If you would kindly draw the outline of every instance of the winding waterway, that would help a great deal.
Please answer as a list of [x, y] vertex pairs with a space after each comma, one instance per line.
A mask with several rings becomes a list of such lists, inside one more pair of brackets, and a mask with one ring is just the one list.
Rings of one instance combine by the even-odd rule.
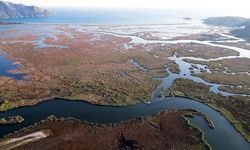
[[202, 129], [205, 133], [205, 138], [212, 147], [216, 150], [227, 150], [231, 149], [238, 150], [248, 150], [250, 146], [246, 141], [234, 128], [228, 121], [225, 117], [223, 117], [220, 113], [216, 111], [204, 104], [190, 99], [184, 98], [176, 98], [155, 99], [149, 104], [145, 104], [143, 103], [131, 106], [121, 107], [106, 106], [94, 105], [86, 102], [80, 101], [70, 101], [59, 99], [43, 102], [37, 105], [30, 107], [23, 107], [7, 111], [7, 112], [0, 113], [0, 117], [6, 117], [16, 115], [20, 115], [24, 117], [25, 121], [21, 124], [9, 126], [0, 126], [0, 136], [3, 136], [35, 123], [47, 117], [52, 114], [58, 117], [74, 117], [79, 119], [85, 121], [96, 123], [102, 123], [106, 124], [111, 123], [116, 123], [133, 119], [144, 116], [151, 116], [159, 112], [168, 110], [177, 109], [194, 109], [210, 117], [216, 127], [213, 129], [209, 128], [207, 122], [197, 116], [191, 119], [190, 119], [193, 124]]
[[[0, 113], [0, 118], [5, 117], [20, 115], [24, 117], [25, 121], [20, 124], [9, 126], [0, 126], [0, 136], [3, 136], [40, 121], [51, 115], [54, 115], [58, 117], [74, 117], [84, 121], [96, 123], [102, 123], [106, 124], [111, 123], [116, 123], [133, 119], [144, 116], [150, 116], [162, 111], [174, 109], [194, 109], [206, 115], [211, 119], [215, 126], [214, 130], [210, 128], [205, 120], [199, 116], [195, 116], [194, 118], [188, 118], [194, 125], [202, 129], [205, 134], [205, 138], [212, 147], [216, 150], [227, 150], [231, 149], [236, 150], [250, 150], [250, 145], [228, 121], [223, 115], [206, 105], [202, 103], [186, 98], [173, 97], [163, 98], [158, 98], [159, 93], [163, 86], [167, 89], [171, 87], [174, 80], [180, 78], [185, 78], [190, 79], [196, 82], [203, 83], [210, 86], [211, 91], [217, 94], [219, 93], [225, 96], [236, 95], [233, 93], [228, 93], [219, 90], [219, 84], [210, 83], [198, 77], [192, 76], [190, 70], [191, 64], [182, 60], [184, 59], [201, 60], [206, 61], [219, 60], [229, 58], [245, 57], [250, 58], [250, 51], [248, 50], [235, 47], [216, 44], [211, 41], [183, 40], [170, 41], [162, 40], [146, 40], [136, 36], [126, 35], [121, 35], [113, 33], [108, 33], [118, 36], [130, 37], [132, 39], [130, 43], [144, 44], [153, 43], [173, 44], [184, 43], [195, 43], [231, 49], [239, 52], [239, 56], [235, 56], [221, 57], [213, 59], [207, 59], [188, 57], [179, 57], [174, 56], [169, 58], [179, 65], [181, 72], [177, 74], [172, 73], [166, 68], [169, 74], [169, 76], [165, 78], [160, 86], [155, 92], [153, 96], [150, 100], [150, 104], [145, 104], [143, 103], [131, 106], [119, 107], [94, 105], [83, 101], [69, 101], [61, 99], [56, 99], [40, 103], [31, 107], [23, 107]], [[19, 79], [19, 77], [11, 74], [3, 74], [13, 66], [18, 67], [11, 63], [11, 65], [2, 71], [0, 69], [0, 76], [7, 76]], [[130, 61], [137, 67], [145, 71], [147, 69], [132, 60]], [[0, 57], [0, 61], [6, 58], [6, 53]], [[239, 40], [235, 38], [233, 41]], [[231, 42], [229, 41], [221, 41], [224, 42]], [[199, 67], [204, 68], [204, 65]]]
[[221, 36], [226, 37], [230, 37], [230, 39], [220, 40], [219, 42], [217, 41], [209, 41], [189, 40], [184, 40], [186, 39], [180, 40], [152, 40], [144, 39], [135, 35], [131, 35], [131, 33], [126, 34], [125, 32], [119, 33], [109, 31], [111, 32], [108, 32], [103, 30], [93, 29], [95, 30], [91, 29], [81, 28], [83, 29], [78, 29], [77, 31], [87, 32], [98, 33], [107, 34], [119, 37], [122, 37], [131, 38], [130, 44], [154, 44], [158, 43], [163, 44], [193, 44], [191, 43], [199, 44], [216, 47], [230, 49], [239, 52], [239, 56], [230, 56], [220, 57], [212, 59], [207, 59], [191, 57], [184, 57], [187, 59], [197, 60], [204, 61], [215, 61], [224, 59], [237, 58], [241, 58], [245, 57], [246, 58], [250, 58], [250, 50], [245, 49], [237, 47], [220, 44], [221, 43], [235, 43], [245, 41], [233, 36], [234, 35], [221, 34]]
[[[228, 86], [221, 84], [211, 83], [199, 77], [193, 76], [191, 72], [190, 68], [192, 68], [192, 64], [188, 62], [184, 61], [185, 59], [201, 61], [216, 61], [224, 59], [241, 58], [250, 58], [250, 50], [245, 49], [232, 46], [230, 46], [219, 44], [222, 43], [235, 43], [245, 41], [233, 36], [234, 35], [229, 35], [222, 33], [220, 33], [221, 36], [226, 38], [225, 40], [215, 41], [210, 41], [188, 40], [152, 40], [144, 39], [135, 35], [130, 34], [132, 33], [120, 32], [122, 31], [116, 32], [107, 31], [103, 30], [94, 29], [79, 28], [81, 29], [77, 29], [77, 31], [86, 32], [98, 33], [103, 34], [107, 34], [115, 36], [122, 37], [131, 38], [130, 44], [153, 44], [157, 43], [164, 44], [192, 44], [192, 43], [215, 47], [222, 48], [230, 49], [238, 52], [240, 54], [237, 56], [225, 56], [211, 59], [207, 59], [194, 57], [176, 57], [176, 55], [173, 56], [168, 58], [169, 59], [175, 62], [179, 67], [181, 71], [179, 74], [177, 74], [170, 72], [167, 68], [166, 70], [169, 74], [169, 76], [165, 78], [161, 79], [164, 81], [162, 83], [156, 91], [153, 97], [158, 97], [158, 95], [159, 91], [163, 88], [167, 90], [171, 87], [174, 80], [181, 78], [189, 79], [194, 81], [198, 83], [202, 83], [207, 85], [210, 86], [210, 91], [216, 94], [220, 94], [224, 96], [250, 96], [249, 94], [238, 94], [226, 92], [219, 89], [220, 86]], [[148, 70], [142, 66], [135, 61], [132, 60], [131, 63], [132, 63], [138, 68], [144, 71]], [[200, 72], [200, 68], [205, 68], [205, 66], [200, 64], [195, 64], [200, 67], [197, 69], [199, 70], [195, 70], [196, 72]], [[207, 69], [206, 70], [207, 72], [211, 72]], [[219, 43], [214, 43], [217, 42]]]

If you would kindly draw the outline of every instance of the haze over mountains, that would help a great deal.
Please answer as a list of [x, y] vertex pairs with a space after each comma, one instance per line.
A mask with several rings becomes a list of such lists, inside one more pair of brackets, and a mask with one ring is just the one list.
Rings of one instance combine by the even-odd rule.
[[0, 1], [0, 19], [4, 19], [19, 18], [27, 18], [44, 17], [52, 16], [55, 14], [45, 9], [39, 7], [33, 6], [28, 6], [21, 4], [15, 4], [10, 2]]
[[243, 26], [250, 22], [250, 19], [242, 17], [236, 17], [229, 16], [225, 17], [210, 17], [203, 20], [205, 24], [211, 25], [222, 26], [227, 26], [232, 27], [239, 26]]
[[248, 41], [250, 41], [250, 20], [249, 18], [237, 17], [233, 17], [227, 16], [229, 17], [213, 17], [207, 18], [203, 20], [205, 24], [212, 25], [221, 26], [236, 27], [236, 29], [231, 32], [231, 33], [240, 38], [242, 38]]
[[[0, 19], [5, 19], [24, 18], [31, 18], [46, 17], [55, 15], [54, 13], [42, 8], [34, 6], [28, 6], [21, 4], [15, 4], [11, 2], [0, 1]], [[248, 41], [250, 41], [250, 19], [248, 18], [238, 17], [234, 17], [228, 16], [230, 17], [211, 17], [203, 20], [205, 24], [212, 25], [220, 26], [237, 27], [237, 29], [233, 30], [232, 33], [233, 34], [238, 37], [246, 39]]]

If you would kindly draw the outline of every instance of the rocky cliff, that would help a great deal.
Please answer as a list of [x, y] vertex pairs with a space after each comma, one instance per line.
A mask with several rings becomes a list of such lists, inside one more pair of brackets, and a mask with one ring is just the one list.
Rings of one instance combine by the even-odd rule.
[[0, 1], [0, 19], [20, 18], [27, 18], [44, 17], [52, 16], [55, 14], [45, 9], [34, 6], [26, 6], [22, 4], [16, 4], [9, 2]]

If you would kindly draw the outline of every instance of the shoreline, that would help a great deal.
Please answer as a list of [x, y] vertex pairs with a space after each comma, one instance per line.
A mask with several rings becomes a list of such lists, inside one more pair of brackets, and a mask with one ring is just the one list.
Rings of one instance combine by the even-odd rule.
[[181, 117], [186, 121], [188, 125], [192, 127], [198, 129], [196, 130], [200, 130], [199, 131], [202, 135], [202, 136], [201, 140], [207, 145], [209, 150], [213, 150], [212, 149], [211, 143], [210, 145], [205, 139], [205, 133], [206, 132], [202, 131], [203, 130], [198, 127], [194, 125], [184, 116]]
[[172, 112], [184, 111], [184, 114], [180, 115], [180, 118], [184, 120], [181, 120], [190, 127], [195, 129], [199, 131], [201, 135], [202, 136], [198, 138], [205, 144], [207, 149], [212, 150], [212, 146], [205, 140], [205, 134], [201, 129], [190, 123], [190, 122], [185, 116], [185, 115], [195, 113], [195, 111], [191, 109], [181, 109], [177, 110], [175, 109], [171, 109], [169, 110], [158, 112], [158, 113], [151, 116], [138, 117], [138, 118], [133, 119], [116, 123], [105, 124], [97, 123], [92, 123], [87, 121], [83, 121], [79, 119], [72, 117], [59, 117], [52, 115], [48, 116], [47, 118], [35, 123], [23, 128], [19, 130], [8, 134], [2, 137], [1, 139], [3, 139], [9, 136], [11, 136], [19, 133], [21, 134], [25, 132], [30, 129], [34, 129], [39, 125], [46, 122], [47, 121], [63, 121], [61, 122], [68, 121], [73, 121], [78, 122], [85, 125], [95, 127], [113, 127], [117, 126], [121, 124], [125, 124], [142, 120], [146, 120], [152, 117], [156, 117], [157, 116], [166, 114]]
[[238, 133], [240, 133], [243, 138], [249, 143], [250, 143], [250, 139], [249, 139], [246, 137], [245, 136], [236, 126], [233, 121], [229, 119], [229, 117], [224, 114], [219, 108], [216, 107], [219, 107], [215, 104], [213, 104], [209, 103], [211, 104], [202, 101], [198, 99], [186, 96], [176, 96], [174, 97], [186, 98], [199, 102], [206, 105], [207, 106], [218, 112], [227, 119], [232, 126], [236, 129]]
[[[50, 101], [56, 100], [69, 101], [77, 101], [85, 103], [96, 106], [109, 107], [118, 107], [116, 108], [123, 107], [127, 107], [139, 104], [143, 104], [148, 105], [144, 102], [138, 103], [127, 105], [120, 106], [118, 105], [105, 105], [92, 103], [88, 101], [84, 100], [74, 100], [62, 98], [55, 98], [53, 99], [48, 99], [44, 101], [39, 102], [35, 104], [26, 106], [22, 106], [10, 109], [8, 110], [20, 109], [18, 108], [33, 107], [35, 105], [36, 105]], [[240, 132], [240, 131], [231, 120], [218, 109], [217, 109], [209, 104], [202, 101], [198, 99], [185, 96], [176, 96], [174, 97], [185, 98], [204, 104], [209, 107], [218, 112], [224, 117], [228, 120], [228, 121], [237, 131], [247, 142], [248, 143], [250, 143], [250, 139], [244, 136], [244, 134]], [[204, 115], [201, 116], [206, 120], [204, 117], [204, 116], [208, 117], [202, 113], [198, 111], [196, 112], [198, 112]], [[210, 126], [208, 120], [207, 122], [210, 128]], [[177, 109], [170, 109], [173, 110], [179, 110]], [[149, 102], [154, 102], [155, 101], [151, 101]], [[0, 113], [5, 113], [3, 112], [5, 111], [1, 112]], [[168, 100], [167, 98], [166, 101]], [[186, 109], [189, 110], [191, 109]], [[150, 103], [152, 104], [154, 103]], [[194, 108], [193, 110], [195, 110]]]
[[[27, 103], [29, 104], [19, 104], [19, 106], [14, 106], [10, 108], [7, 110], [5, 111], [10, 111], [16, 109], [28, 107], [32, 107], [41, 103], [44, 103], [48, 101], [56, 100], [75, 101], [79, 101], [93, 105], [97, 106], [108, 107], [127, 107], [132, 106], [138, 104], [147, 104], [147, 102], [152, 102], [153, 105], [154, 101], [149, 101], [152, 99], [143, 99], [138, 101], [138, 100], [131, 103], [125, 104], [127, 103], [119, 104], [111, 103], [103, 102], [105, 103], [95, 101], [91, 101], [80, 99], [70, 99], [70, 96], [63, 98], [58, 97], [54, 97], [52, 96], [51, 98], [47, 97], [46, 99], [46, 97], [42, 99], [34, 99], [30, 102]], [[244, 136], [244, 134], [237, 128], [237, 124], [233, 124], [235, 123], [229, 119], [231, 118], [229, 117], [219, 109], [214, 106], [214, 107], [209, 103], [202, 102], [201, 100], [190, 97], [184, 97], [182, 98], [187, 98], [191, 100], [197, 101], [206, 105], [218, 112], [228, 120], [233, 127], [233, 128], [237, 130], [238, 133], [249, 143], [250, 143], [250, 139]], [[21, 100], [19, 101], [21, 102], [25, 102], [25, 99]], [[183, 97], [181, 96], [176, 96], [179, 97]], [[43, 24], [39, 24], [37, 25], [41, 25]], [[159, 86], [158, 84], [157, 88]], [[13, 102], [12, 104], [14, 104]], [[215, 103], [214, 105], [216, 105]], [[177, 108], [176, 110], [178, 110]], [[1, 110], [0, 112], [1, 114]], [[152, 95], [151, 96], [152, 98]]]

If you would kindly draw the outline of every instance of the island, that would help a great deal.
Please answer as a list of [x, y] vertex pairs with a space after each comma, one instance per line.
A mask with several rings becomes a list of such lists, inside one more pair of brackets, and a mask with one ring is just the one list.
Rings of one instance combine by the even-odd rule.
[[0, 125], [12, 125], [22, 123], [24, 120], [25, 119], [21, 116], [10, 116], [12, 117], [4, 118], [0, 118]]
[[190, 17], [184, 17], [183, 19], [189, 21], [193, 19]]

